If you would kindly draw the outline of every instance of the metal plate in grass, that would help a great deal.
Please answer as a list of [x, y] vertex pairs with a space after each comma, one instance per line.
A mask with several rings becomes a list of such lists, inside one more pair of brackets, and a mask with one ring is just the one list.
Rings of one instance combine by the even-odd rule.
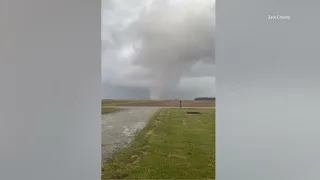
[[188, 114], [202, 114], [200, 112], [196, 112], [192, 111], [193, 112], [189, 111], [185, 113]]

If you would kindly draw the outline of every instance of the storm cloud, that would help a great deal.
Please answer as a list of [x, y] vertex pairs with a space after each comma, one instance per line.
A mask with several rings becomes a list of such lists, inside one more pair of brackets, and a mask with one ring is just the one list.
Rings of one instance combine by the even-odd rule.
[[214, 96], [215, 92], [214, 61], [214, 48], [215, 2], [211, 0], [138, 0], [134, 1], [126, 0], [104, 0], [102, 8], [102, 72], [103, 98], [137, 98], [166, 99], [170, 98], [191, 99], [197, 96]]

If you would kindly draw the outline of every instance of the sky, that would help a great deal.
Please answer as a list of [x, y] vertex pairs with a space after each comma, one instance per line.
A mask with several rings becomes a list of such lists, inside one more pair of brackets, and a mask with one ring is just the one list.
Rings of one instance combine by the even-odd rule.
[[214, 40], [215, 18], [215, 4], [214, 0], [111, 0], [102, 0], [102, 94], [103, 98], [126, 99], [193, 99], [200, 96], [215, 96], [215, 77]]

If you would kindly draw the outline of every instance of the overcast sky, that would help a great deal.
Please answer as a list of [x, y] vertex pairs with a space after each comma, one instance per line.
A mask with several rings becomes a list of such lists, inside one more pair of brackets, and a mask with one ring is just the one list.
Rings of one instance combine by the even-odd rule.
[[169, 99], [173, 98], [188, 99], [192, 99], [198, 96], [215, 96], [214, 57], [214, 46], [215, 4], [214, 0], [106, 0], [102, 0], [102, 74], [103, 98], [145, 99], [149, 98], [156, 99]]

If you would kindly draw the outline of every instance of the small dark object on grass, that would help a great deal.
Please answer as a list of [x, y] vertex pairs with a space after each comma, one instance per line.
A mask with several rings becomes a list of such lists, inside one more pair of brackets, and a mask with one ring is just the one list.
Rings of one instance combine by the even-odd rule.
[[186, 112], [186, 114], [202, 114], [199, 112]]

